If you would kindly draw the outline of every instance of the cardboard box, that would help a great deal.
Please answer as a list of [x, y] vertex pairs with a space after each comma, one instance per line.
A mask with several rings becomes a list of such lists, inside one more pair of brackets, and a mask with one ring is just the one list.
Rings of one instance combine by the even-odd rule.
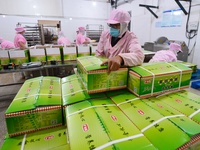
[[63, 52], [63, 60], [64, 62], [71, 61], [76, 61], [77, 57], [77, 49], [75, 45], [73, 45], [71, 46], [63, 47], [61, 48]]
[[143, 103], [144, 102], [151, 107], [157, 111], [164, 116], [168, 116], [179, 115], [181, 116], [174, 118], [169, 118], [169, 120], [175, 124], [177, 126], [184, 132], [186, 133], [191, 137], [192, 137], [200, 133], [200, 124], [198, 124], [190, 119], [191, 118], [186, 117], [185, 115], [180, 113], [180, 112], [166, 104], [167, 103], [162, 102], [162, 99], [160, 100], [154, 97], [147, 99], [142, 99]]
[[30, 58], [29, 51], [28, 49], [26, 50], [9, 50], [10, 60], [10, 62], [15, 64], [16, 65], [21, 65], [21, 64], [30, 62]]
[[59, 47], [49, 47], [51, 48], [47, 47], [46, 49], [46, 53], [47, 59], [48, 64], [51, 64], [50, 61], [55, 61], [60, 64], [62, 62], [62, 58], [61, 54], [60, 49]]
[[[89, 102], [90, 101], [82, 101], [84, 102], [76, 103], [77, 104], [67, 106], [65, 109], [66, 114], [67, 118], [67, 125], [69, 137], [70, 147], [71, 150], [79, 150], [92, 149], [97, 148], [109, 142], [110, 142], [110, 140], [106, 132], [94, 110]], [[113, 150], [113, 146], [108, 146], [110, 147], [105, 148], [105, 150]]]
[[[174, 150], [178, 148], [187, 142], [190, 141], [190, 137], [166, 118], [158, 112], [147, 105], [140, 99], [134, 95], [128, 92], [126, 93], [112, 97], [113, 102], [118, 105], [118, 106], [126, 115], [138, 128], [150, 141], [155, 147], [161, 150], [170, 150], [168, 149]], [[176, 115], [173, 116], [176, 117]]]
[[1, 150], [31, 150], [35, 149], [40, 150], [61, 150], [65, 149], [66, 150], [70, 150], [70, 147], [69, 147], [66, 129], [65, 125], [60, 127], [58, 127], [50, 129], [39, 131], [33, 133], [29, 133], [27, 134], [14, 137], [10, 138], [9, 136], [6, 137], [2, 146]]
[[8, 108], [5, 113], [5, 117], [6, 121], [7, 129], [9, 136], [15, 136], [35, 131], [49, 128], [62, 125], [62, 118], [61, 95], [61, 88], [60, 79], [56, 77], [39, 77], [37, 78], [33, 78], [25, 81], [21, 88]]
[[109, 75], [107, 72], [107, 66], [101, 66], [102, 62], [106, 60], [107, 59], [99, 57], [91, 56], [84, 56], [86, 57], [81, 57], [77, 58], [77, 71], [80, 76], [84, 86], [89, 94], [93, 93], [97, 93], [102, 92], [113, 90], [122, 89], [127, 87], [127, 75], [128, 69], [126, 68], [120, 68], [120, 69], [116, 71], [112, 71]]
[[10, 63], [9, 52], [8, 50], [0, 50], [0, 65], [4, 66], [2, 65], [8, 65]]
[[81, 81], [80, 77], [78, 75], [74, 74], [75, 75], [72, 75], [62, 78], [62, 96], [63, 106], [64, 106], [78, 102], [89, 99], [93, 99], [98, 98], [105, 97], [107, 96], [103, 93], [88, 94], [86, 90]]
[[180, 63], [176, 62], [166, 63], [168, 62], [161, 62], [159, 63], [153, 63], [143, 64], [145, 65], [130, 68], [128, 80], [128, 88], [130, 91], [136, 95], [141, 98], [145, 98], [161, 94], [168, 92], [181, 90], [189, 87], [192, 70], [189, 68]]
[[[99, 118], [112, 142], [109, 142], [114, 144], [115, 149], [123, 150], [124, 149], [128, 149], [132, 150], [137, 149], [142, 149], [155, 150], [158, 148], [155, 148], [152, 144], [139, 130], [124, 114], [109, 98], [105, 98], [105, 99], [94, 100], [90, 101], [99, 117]], [[107, 146], [102, 146], [102, 149], [106, 147]], [[109, 143], [106, 144], [109, 145]]]
[[84, 44], [82, 45], [78, 45], [77, 48], [77, 55], [78, 53], [77, 57], [88, 56], [90, 56], [90, 46], [88, 44]]
[[190, 68], [191, 68], [193, 73], [197, 72], [197, 64], [195, 64], [187, 62], [181, 61], [182, 64]]
[[162, 96], [157, 99], [159, 99], [163, 102], [167, 104], [173, 108], [177, 110], [185, 115], [198, 123], [200, 123], [200, 104], [195, 102], [196, 101], [190, 100], [190, 98], [186, 96], [182, 96], [176, 93], [171, 93], [173, 94], [167, 94], [169, 95]]
[[30, 61], [33, 62], [46, 62], [46, 58], [45, 49], [43, 48], [38, 48], [36, 49], [29, 49], [30, 55]]

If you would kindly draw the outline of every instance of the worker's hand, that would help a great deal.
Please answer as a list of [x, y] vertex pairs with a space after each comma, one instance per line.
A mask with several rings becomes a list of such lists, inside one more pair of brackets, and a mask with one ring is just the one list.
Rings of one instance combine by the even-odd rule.
[[120, 56], [115, 56], [106, 61], [101, 64], [101, 66], [107, 64], [108, 64], [108, 73], [112, 72], [110, 71], [115, 71], [119, 69], [123, 61], [122, 57]]

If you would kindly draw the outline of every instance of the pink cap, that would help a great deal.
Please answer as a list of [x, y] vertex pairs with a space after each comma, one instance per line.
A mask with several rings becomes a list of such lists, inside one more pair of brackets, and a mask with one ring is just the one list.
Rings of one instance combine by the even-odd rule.
[[80, 27], [79, 26], [78, 31], [85, 31], [85, 27]]
[[130, 15], [127, 11], [116, 9], [112, 11], [109, 19], [107, 22], [109, 24], [126, 23], [129, 23], [131, 19]]
[[16, 27], [15, 29], [17, 32], [18, 33], [25, 31], [26, 30], [22, 27]]
[[175, 43], [171, 43], [170, 46], [169, 50], [176, 51], [177, 52], [181, 51], [182, 53], [181, 46], [179, 44]]

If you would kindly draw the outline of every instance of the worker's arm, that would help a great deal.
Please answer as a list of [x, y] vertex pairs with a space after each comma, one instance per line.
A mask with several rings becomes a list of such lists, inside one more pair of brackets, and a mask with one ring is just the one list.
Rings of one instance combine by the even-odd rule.
[[23, 42], [19, 42], [20, 48], [22, 50], [27, 49], [27, 48]]

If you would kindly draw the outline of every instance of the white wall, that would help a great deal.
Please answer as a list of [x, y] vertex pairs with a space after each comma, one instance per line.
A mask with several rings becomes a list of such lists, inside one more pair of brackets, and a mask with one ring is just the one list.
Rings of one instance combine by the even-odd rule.
[[[38, 20], [57, 20], [61, 21], [61, 28], [67, 37], [72, 41], [74, 41], [76, 35], [76, 31], [79, 26], [85, 26], [88, 24], [99, 24], [104, 26], [104, 29], [108, 28], [107, 27], [106, 21], [108, 17], [110, 8], [110, 4], [105, 2], [106, 1], [96, 1], [96, 5], [94, 7], [93, 2], [94, 1], [82, 0], [74, 0], [76, 1], [68, 0], [62, 0], [63, 6], [63, 17], [59, 17], [35, 16], [30, 16], [26, 14], [20, 16], [18, 15], [5, 15], [7, 16], [1, 15], [0, 16], [0, 37], [2, 37], [7, 40], [13, 41], [15, 34], [15, 30], [16, 24], [19, 22], [32, 23], [37, 23]], [[73, 18], [70, 21], [69, 18]], [[1, 10], [0, 9], [0, 14], [1, 14]], [[45, 5], [44, 8], [42, 9], [45, 9]]]
[[[185, 35], [185, 29], [187, 17], [188, 16], [183, 13], [182, 14], [182, 25], [179, 27], [156, 27], [156, 23], [162, 21], [163, 13], [163, 11], [169, 10], [178, 9], [179, 7], [174, 0], [135, 0], [130, 3], [127, 3], [123, 5], [121, 5], [117, 8], [123, 9], [128, 11], [132, 11], [132, 30], [138, 37], [142, 45], [146, 42], [152, 42], [158, 39], [159, 37], [164, 36], [168, 38], [168, 39], [175, 40], [185, 41], [186, 44], [188, 44], [188, 40]], [[200, 69], [200, 59], [198, 59], [198, 56], [200, 56], [200, 31], [198, 31], [198, 33], [197, 37], [193, 38], [190, 42], [189, 50], [191, 50], [196, 40], [197, 43], [193, 52], [188, 58], [188, 61], [191, 62], [196, 63]], [[190, 22], [199, 21], [200, 17], [200, 1], [198, 0], [193, 0], [192, 2], [192, 6], [190, 18]], [[159, 9], [152, 9], [158, 17], [158, 19], [155, 18], [146, 8], [140, 7], [139, 8], [139, 4], [144, 4], [157, 6], [158, 3], [159, 5]], [[183, 2], [182, 0], [182, 4], [188, 13], [189, 3], [187, 2]]]

